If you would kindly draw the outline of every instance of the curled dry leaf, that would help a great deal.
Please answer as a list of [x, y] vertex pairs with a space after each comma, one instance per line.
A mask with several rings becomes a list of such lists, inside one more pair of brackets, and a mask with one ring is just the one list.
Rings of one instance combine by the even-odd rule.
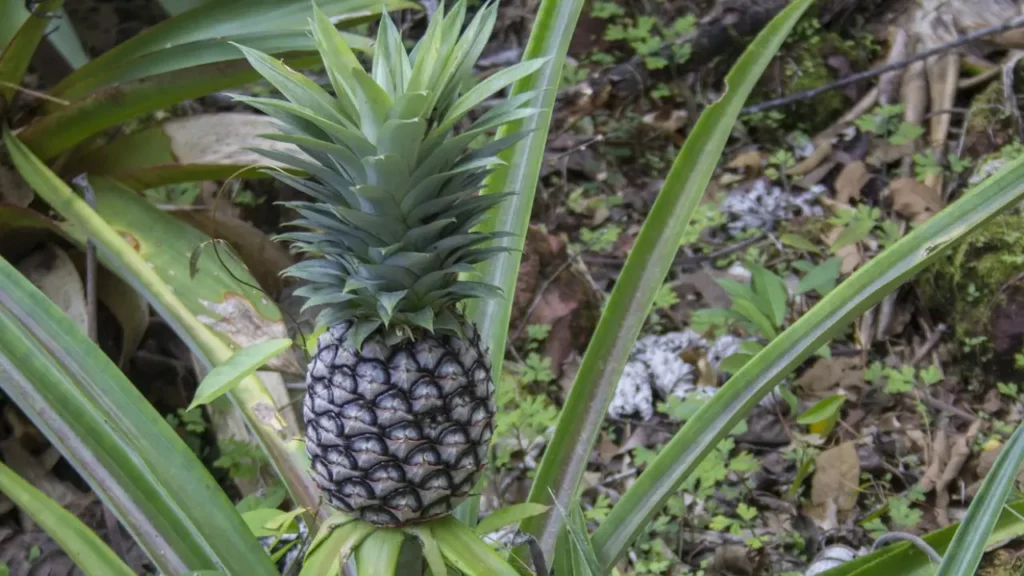
[[62, 249], [54, 245], [45, 245], [22, 260], [17, 266], [20, 272], [63, 311], [84, 333], [87, 331], [88, 315], [83, 282], [70, 256]]
[[[126, 282], [103, 266], [98, 266], [96, 281], [97, 299], [114, 317], [121, 329], [121, 346], [119, 360], [119, 365], [124, 366], [138, 348], [149, 325], [149, 306], [144, 297]], [[85, 278], [86, 260], [84, 251], [77, 250], [70, 255], [81, 278]]]
[[876, 167], [884, 167], [890, 164], [912, 156], [917, 148], [914, 142], [908, 142], [900, 144], [896, 144], [875, 138], [865, 160], [870, 165]]
[[[122, 365], [128, 360], [137, 348], [149, 323], [149, 308], [145, 300], [133, 288], [101, 265], [98, 269], [96, 285], [98, 300], [112, 313], [121, 328], [121, 348], [119, 361]], [[19, 262], [30, 255], [32, 249], [44, 242], [62, 239], [71, 240], [55, 222], [34, 211], [10, 206], [1, 206], [0, 211], [0, 256], [14, 262]], [[84, 252], [74, 249], [68, 254], [77, 270], [79, 279], [84, 278], [85, 264]]]
[[5, 204], [25, 208], [33, 201], [34, 193], [24, 180], [11, 168], [0, 164], [0, 204]]
[[276, 164], [248, 148], [253, 146], [268, 149], [275, 149], [299, 154], [295, 146], [260, 138], [262, 134], [281, 132], [278, 123], [270, 117], [258, 113], [227, 113], [205, 114], [173, 119], [160, 125], [168, 138], [170, 150], [179, 164], [227, 164], [245, 166], [255, 164]]
[[897, 178], [890, 183], [888, 189], [892, 204], [893, 211], [906, 218], [914, 224], [918, 224], [926, 220], [943, 208], [943, 202], [936, 190], [912, 178]]
[[149, 325], [149, 306], [144, 297], [128, 284], [106, 269], [101, 268], [97, 275], [97, 297], [110, 311], [116, 319], [122, 330], [122, 340], [120, 362], [122, 366], [127, 362], [138, 348]]
[[857, 390], [864, 386], [863, 363], [860, 357], [836, 357], [829, 358], [819, 358], [805, 371], [796, 380], [794, 386], [801, 392], [801, 396], [815, 400], [819, 400], [833, 395], [840, 391], [846, 392], [848, 396], [856, 397]]
[[798, 389], [809, 397], [818, 400], [832, 396], [840, 392], [856, 394], [857, 389], [864, 386], [864, 365], [859, 357], [835, 357], [831, 358], [818, 358], [797, 380], [795, 384]]
[[[980, 488], [986, 476], [994, 465], [1005, 444], [993, 438], [983, 446], [982, 451], [978, 458], [975, 476], [979, 479], [967, 487], [966, 491], [967, 497], [973, 497]], [[1024, 468], [1017, 474], [1017, 483], [1024, 482]]]
[[599, 303], [598, 296], [577, 264], [568, 261], [571, 257], [563, 241], [531, 225], [527, 235], [525, 251], [520, 269], [513, 304], [512, 317], [513, 335], [517, 332], [525, 333], [525, 325], [536, 324], [549, 325], [551, 329], [545, 344], [544, 352], [549, 357], [556, 376], [560, 373], [562, 364], [573, 350], [583, 346], [591, 324], [596, 320]]
[[[864, 262], [865, 258], [864, 254], [859, 242], [840, 247], [835, 253], [841, 260], [840, 272], [844, 275], [849, 274], [858, 268], [860, 264]], [[824, 239], [827, 244], [831, 246], [836, 241], [844, 229], [841, 227], [834, 227], [826, 235]]]
[[836, 196], [836, 202], [843, 204], [851, 204], [851, 200], [860, 199], [862, 189], [870, 180], [871, 176], [865, 163], [861, 161], [855, 161], [844, 166], [837, 177], [835, 182]]
[[57, 224], [36, 211], [9, 205], [0, 204], [0, 256], [11, 262], [17, 262], [28, 255], [41, 243], [55, 237], [61, 237], [63, 233]]
[[824, 530], [834, 529], [841, 523], [855, 506], [859, 490], [860, 470], [860, 462], [856, 446], [851, 442], [847, 442], [822, 452], [815, 458], [815, 471], [811, 484], [811, 499], [804, 511], [810, 517]]
[[948, 436], [944, 430], [939, 429], [935, 434], [928, 451], [929, 463], [924, 475], [918, 484], [919, 488], [926, 494], [932, 490], [939, 482], [943, 471], [949, 458], [949, 440]]
[[759, 174], [766, 160], [766, 155], [762, 152], [758, 150], [747, 150], [734, 155], [726, 165], [726, 169], [737, 170], [741, 170], [751, 176]]
[[643, 116], [643, 122], [667, 134], [673, 134], [687, 125], [690, 116], [686, 110], [668, 109], [662, 109], [657, 111], [649, 113]]
[[717, 574], [743, 576], [750, 576], [756, 573], [755, 568], [749, 557], [747, 547], [741, 544], [723, 544], [716, 548], [709, 570], [713, 574]]
[[967, 431], [955, 440], [949, 452], [949, 458], [941, 477], [935, 487], [935, 511], [936, 521], [942, 526], [947, 526], [950, 522], [948, 506], [950, 500], [949, 489], [951, 485], [960, 474], [971, 452], [971, 448], [984, 421], [978, 420], [971, 424]]
[[809, 156], [800, 162], [791, 167], [786, 171], [789, 176], [804, 176], [818, 167], [830, 156], [834, 148], [834, 144], [831, 137], [822, 138], [816, 139], [814, 143], [815, 148]]

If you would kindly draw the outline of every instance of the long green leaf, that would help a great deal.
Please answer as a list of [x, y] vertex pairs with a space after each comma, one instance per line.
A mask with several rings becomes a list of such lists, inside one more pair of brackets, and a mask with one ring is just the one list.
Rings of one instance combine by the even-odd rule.
[[339, 574], [342, 563], [348, 559], [352, 553], [374, 530], [374, 526], [362, 521], [352, 521], [337, 527], [332, 527], [329, 520], [323, 527], [331, 530], [325, 537], [319, 534], [305, 557], [300, 576], [335, 576]]
[[[265, 31], [255, 31], [234, 35], [227, 39], [218, 37], [181, 44], [135, 57], [116, 67], [101, 69], [59, 97], [74, 101], [79, 100], [90, 92], [102, 87], [204, 65], [241, 59], [240, 53], [228, 40], [271, 54], [283, 54], [315, 51], [316, 47], [307, 30], [287, 30], [274, 29]], [[372, 43], [367, 37], [343, 33], [346, 40], [353, 49], [365, 52], [371, 51]], [[59, 107], [51, 106], [47, 110], [54, 111]]]
[[[211, 2], [155, 25], [99, 56], [63, 80], [51, 90], [51, 95], [74, 100], [104, 85], [117, 74], [116, 70], [123, 66], [134, 67], [133, 60], [167, 50], [174, 50], [185, 45], [217, 40], [226, 43], [239, 37], [260, 33], [295, 31], [305, 31], [312, 13], [309, 0], [226, 0]], [[352, 24], [367, 21], [380, 13], [385, 4], [382, 0], [321, 0], [316, 3], [336, 24], [345, 23]], [[196, 66], [209, 57], [202, 51], [190, 50], [176, 53], [178, 57], [169, 69], [175, 70]], [[385, 5], [390, 9], [416, 8], [415, 4], [406, 0], [388, 0]], [[239, 59], [239, 53], [222, 52], [232, 59]]]
[[212, 1], [213, 0], [158, 0], [159, 3], [170, 16], [175, 16], [192, 9], [199, 7]]
[[5, 391], [68, 460], [113, 511], [163, 572], [176, 574], [191, 569], [223, 568], [241, 574], [273, 574], [273, 566], [206, 468], [134, 386], [61, 310], [45, 297], [4, 260], [0, 259], [0, 383]]
[[449, 563], [468, 576], [514, 576], [518, 574], [514, 567], [501, 558], [497, 553], [481, 539], [477, 532], [450, 516], [430, 523], [430, 527], [443, 555]]
[[47, 15], [54, 14], [61, 6], [64, 0], [47, 0], [38, 4], [32, 15], [27, 17], [9, 43], [5, 45], [0, 53], [0, 116], [2, 116], [12, 100], [18, 85], [20, 85], [47, 27], [51, 20]]
[[[619, 276], [584, 357], [571, 390], [559, 417], [555, 433], [545, 452], [530, 492], [530, 502], [556, 503], [556, 509], [569, 510], [590, 457], [590, 453], [629, 355], [678, 250], [680, 239], [700, 198], [709, 182], [745, 100], [798, 19], [811, 4], [811, 0], [798, 0], [778, 15], [750, 45], [726, 78], [726, 91], [721, 99], [706, 109], [681, 150]], [[546, 515], [528, 520], [522, 528], [538, 537], [546, 556], [550, 557], [564, 519], [550, 510]]]
[[[508, 164], [498, 168], [489, 180], [484, 194], [515, 192], [514, 196], [491, 211], [480, 227], [483, 231], [503, 231], [512, 233], [509, 237], [497, 240], [494, 245], [509, 249], [498, 253], [479, 267], [483, 281], [501, 289], [505, 296], [499, 299], [474, 299], [467, 304], [468, 315], [480, 331], [491, 358], [493, 373], [501, 374], [508, 328], [511, 316], [512, 300], [533, 204], [557, 90], [570, 40], [583, 5], [583, 0], [543, 0], [534, 21], [529, 42], [523, 56], [522, 61], [543, 59], [544, 63], [538, 71], [516, 82], [511, 89], [511, 96], [532, 92], [536, 95], [524, 106], [540, 111], [523, 120], [509, 124], [498, 134], [499, 138], [518, 131], [529, 132], [524, 139], [500, 157]], [[455, 512], [463, 522], [476, 523], [478, 499], [473, 497], [466, 500]]]
[[415, 525], [404, 528], [407, 533], [418, 538], [421, 544], [423, 556], [430, 571], [433, 576], [445, 576], [447, 572], [446, 564], [438, 544], [429, 526], [430, 525]]
[[[90, 177], [88, 181], [92, 186], [96, 201], [96, 213], [120, 236], [124, 238], [194, 316], [207, 326], [235, 351], [268, 340], [285, 337], [287, 332], [281, 312], [258, 286], [257, 276], [261, 264], [251, 252], [247, 262], [240, 260], [245, 251], [214, 246], [210, 236], [199, 230], [205, 228], [225, 236], [231, 220], [209, 218], [214, 222], [204, 222], [199, 213], [174, 216], [157, 208], [154, 204], [109, 178]], [[268, 365], [268, 369], [294, 374], [305, 372], [293, 355], [278, 355]], [[80, 228], [65, 225], [69, 236], [84, 247], [86, 237]], [[269, 258], [271, 254], [257, 250], [262, 258]], [[262, 271], [258, 277], [265, 277], [269, 271]]]
[[1017, 429], [1003, 448], [974, 498], [938, 569], [937, 576], [956, 576], [975, 573], [985, 551], [986, 544], [991, 535], [1014, 484], [1024, 458], [1024, 423]]
[[[233, 60], [188, 68], [98, 89], [86, 98], [39, 118], [19, 132], [18, 138], [38, 156], [47, 160], [72, 148], [87, 139], [126, 120], [151, 111], [161, 109], [181, 101], [202, 96], [222, 89], [257, 80], [259, 76], [245, 61]], [[289, 53], [282, 56], [292, 67], [306, 67], [319, 61], [315, 55]]]
[[[53, 18], [54, 22], [44, 34], [45, 40], [51, 43], [72, 68], [78, 68], [89, 60], [73, 26], [56, 25], [60, 22], [69, 22], [68, 16], [64, 8], [59, 8]], [[7, 46], [23, 23], [28, 19], [30, 13], [26, 6], [26, 2], [9, 1], [0, 3], [0, 46]], [[45, 12], [35, 11], [41, 14]]]
[[[934, 576], [936, 567], [924, 552], [909, 542], [900, 542], [885, 547], [824, 572], [821, 576], [869, 576], [895, 574], [902, 576]], [[1019, 539], [1024, 533], [1024, 500], [1018, 500], [1004, 506], [994, 527], [984, 544], [987, 551], [1009, 540]], [[923, 536], [922, 539], [940, 555], [946, 554], [953, 538], [960, 526], [959, 522]]]
[[134, 572], [92, 531], [76, 517], [23, 479], [7, 466], [0, 464], [0, 491], [24, 511], [50, 535], [70, 557], [77, 567], [89, 576], [134, 576]]
[[291, 339], [282, 338], [258, 343], [241, 350], [232, 355], [227, 361], [213, 368], [202, 381], [196, 392], [195, 396], [188, 409], [192, 409], [199, 405], [207, 404], [227, 393], [241, 382], [245, 377], [249, 376], [273, 358], [294, 344]]
[[526, 519], [544, 513], [549, 508], [543, 505], [529, 502], [523, 502], [498, 509], [487, 516], [477, 524], [476, 529], [481, 533], [485, 534], [513, 524], [518, 523]]
[[959, 239], [1024, 198], [1024, 158], [1014, 162], [919, 227], [875, 258], [835, 289], [747, 363], [688, 421], [615, 506], [593, 538], [604, 566], [612, 565], [653, 516], [706, 455], [766, 395], [786, 376], [864, 312], [939, 257]]
[[484, 282], [500, 287], [507, 297], [499, 300], [476, 300], [469, 303], [469, 315], [480, 331], [490, 352], [493, 370], [497, 374], [501, 372], [512, 302], [508, 295], [513, 294], [543, 157], [555, 98], [569, 42], [583, 5], [583, 0], [542, 0], [522, 61], [543, 60], [543, 65], [534, 73], [513, 84], [510, 97], [534, 91], [535, 96], [523, 106], [540, 111], [523, 120], [509, 124], [499, 133], [498, 137], [522, 131], [530, 134], [500, 157], [507, 165], [498, 167], [490, 179], [484, 194], [515, 192], [515, 196], [490, 212], [488, 217], [480, 227], [482, 231], [509, 231], [513, 235], [494, 244], [508, 248], [508, 252], [500, 253], [479, 267]]
[[362, 542], [356, 550], [356, 560], [357, 572], [359, 576], [395, 576], [403, 541], [407, 535], [399, 529], [382, 529], [374, 532]]
[[[142, 294], [208, 368], [226, 362], [233, 352], [229, 346], [200, 321], [139, 254], [128, 243], [6, 129], [3, 140], [19, 173], [49, 205], [96, 243], [99, 256], [107, 266]], [[257, 376], [249, 376], [228, 395], [238, 407], [261, 444], [276, 471], [287, 487], [296, 505], [309, 510], [319, 510], [317, 493], [304, 464], [293, 455], [279, 433], [285, 427], [273, 400]], [[188, 271], [183, 269], [177, 273], [183, 276]]]

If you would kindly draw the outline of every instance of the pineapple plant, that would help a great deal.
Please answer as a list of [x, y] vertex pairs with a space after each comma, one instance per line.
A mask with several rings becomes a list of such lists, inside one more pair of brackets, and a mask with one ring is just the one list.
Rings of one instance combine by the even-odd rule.
[[238, 97], [281, 122], [282, 133], [266, 137], [295, 147], [297, 151], [261, 150], [267, 158], [306, 174], [271, 169], [270, 174], [309, 197], [306, 201], [283, 203], [297, 214], [293, 230], [278, 237], [308, 257], [285, 272], [306, 283], [295, 294], [305, 298], [304, 309], [318, 309], [317, 326], [323, 330], [309, 366], [303, 409], [312, 474], [328, 504], [379, 526], [400, 526], [446, 515], [470, 492], [486, 462], [494, 410], [494, 386], [486, 350], [459, 306], [468, 299], [502, 297], [499, 289], [471, 278], [475, 266], [503, 249], [488, 245], [502, 234], [478, 232], [474, 228], [507, 194], [478, 194], [501, 152], [523, 136], [516, 132], [491, 139], [491, 133], [536, 111], [525, 106], [533, 94], [510, 97], [469, 120], [479, 106], [515, 81], [537, 71], [542, 61], [526, 61], [475, 83], [473, 69], [494, 27], [498, 6], [490, 1], [466, 24], [467, 4], [460, 0], [447, 15], [440, 8], [411, 52], [406, 51], [397, 28], [386, 14], [380, 24], [371, 68], [368, 73], [327, 17], [317, 9], [310, 25], [334, 94], [263, 53], [240, 46], [253, 66], [286, 98]]

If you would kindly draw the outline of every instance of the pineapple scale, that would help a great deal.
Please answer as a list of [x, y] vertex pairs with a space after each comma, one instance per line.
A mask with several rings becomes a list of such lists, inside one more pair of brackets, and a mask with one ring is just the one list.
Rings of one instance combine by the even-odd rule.
[[466, 341], [453, 336], [426, 335], [388, 347], [380, 333], [369, 335], [358, 352], [348, 338], [350, 322], [334, 325], [322, 335], [307, 374], [307, 389], [303, 407], [307, 450], [312, 462], [312, 475], [330, 505], [380, 526], [399, 526], [449, 514], [472, 489], [487, 460], [488, 444], [493, 431], [494, 387], [488, 360], [476, 333]]

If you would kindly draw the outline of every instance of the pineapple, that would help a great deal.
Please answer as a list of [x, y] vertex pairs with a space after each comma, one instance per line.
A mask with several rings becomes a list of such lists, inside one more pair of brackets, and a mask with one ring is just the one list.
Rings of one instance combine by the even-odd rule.
[[305, 298], [305, 308], [320, 308], [317, 325], [325, 329], [308, 370], [303, 410], [312, 474], [329, 504], [379, 526], [400, 526], [448, 514], [471, 490], [486, 462], [495, 408], [489, 361], [476, 330], [461, 312], [459, 304], [470, 298], [502, 296], [498, 288], [466, 278], [475, 265], [503, 250], [488, 243], [507, 234], [473, 230], [505, 194], [476, 194], [499, 161], [496, 155], [523, 136], [518, 132], [487, 142], [489, 133], [538, 111], [526, 107], [533, 93], [512, 96], [469, 121], [468, 114], [511, 83], [536, 71], [542, 62], [529, 61], [501, 71], [476, 84], [472, 72], [495, 23], [497, 5], [488, 2], [465, 26], [466, 6], [463, 0], [446, 15], [439, 9], [411, 54], [405, 51], [398, 30], [386, 14], [381, 20], [370, 73], [366, 72], [345, 40], [315, 6], [311, 32], [335, 94], [259, 51], [240, 47], [254, 68], [281, 92], [286, 99], [238, 97], [281, 122], [283, 132], [266, 138], [295, 145], [302, 154], [263, 149], [265, 157], [309, 175], [303, 178], [279, 169], [270, 174], [308, 196], [308, 201], [284, 203], [300, 215], [292, 224], [299, 229], [280, 236], [309, 257], [285, 272], [307, 282], [295, 294]]

